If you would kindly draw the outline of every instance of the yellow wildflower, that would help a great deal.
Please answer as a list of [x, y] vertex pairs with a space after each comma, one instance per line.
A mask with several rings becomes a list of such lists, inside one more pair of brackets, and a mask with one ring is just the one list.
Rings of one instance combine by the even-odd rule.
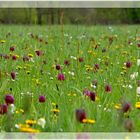
[[23, 68], [21, 66], [17, 66], [16, 70], [17, 69], [19, 69], [19, 70]]
[[26, 71], [26, 74], [30, 74], [30, 71]]
[[39, 79], [37, 79], [35, 80], [36, 84], [36, 85], [40, 85]]
[[93, 124], [97, 121], [90, 119], [83, 119], [82, 122], [85, 123]]
[[19, 111], [16, 111], [16, 114], [19, 114]]
[[24, 113], [24, 110], [22, 109], [19, 110], [21, 111], [19, 112]]
[[33, 57], [33, 54], [28, 54], [29, 57]]
[[136, 41], [140, 41], [140, 37], [138, 36], [136, 39]]
[[82, 54], [83, 54], [83, 51], [80, 50], [79, 53]]
[[85, 65], [86, 69], [86, 71], [89, 71], [94, 69], [89, 65]]
[[32, 125], [37, 123], [36, 120], [26, 120], [26, 122], [25, 123], [29, 125]]
[[28, 127], [30, 128], [25, 127], [21, 127], [20, 130], [20, 131], [25, 132], [34, 133], [41, 132], [39, 130], [35, 129]]
[[99, 101], [100, 100], [98, 96], [96, 96], [95, 101]]
[[136, 102], [135, 107], [138, 109], [140, 109], [140, 102]]
[[5, 43], [7, 41], [5, 40], [0, 40], [0, 43]]
[[94, 52], [92, 52], [92, 56], [96, 57], [98, 55]]
[[59, 113], [61, 111], [58, 109], [52, 109], [51, 111], [54, 113]]
[[20, 110], [16, 110], [16, 114], [23, 113], [24, 113], [24, 110], [22, 109], [18, 109]]
[[126, 67], [122, 67], [122, 70], [126, 70], [127, 68]]
[[19, 124], [18, 127], [21, 128], [29, 128], [31, 126], [27, 124]]
[[17, 55], [15, 55], [18, 59], [20, 56], [16, 54]]
[[74, 96], [75, 98], [76, 94], [77, 93], [69, 93], [68, 96]]
[[24, 66], [24, 70], [28, 69], [26, 68], [28, 67]]
[[30, 68], [32, 66], [29, 64], [25, 64], [26, 67]]
[[120, 110], [121, 108], [121, 104], [116, 104], [115, 107], [115, 109]]
[[55, 69], [55, 64], [54, 65], [53, 63], [52, 68]]
[[127, 51], [123, 51], [122, 54], [123, 55], [127, 55], [129, 53]]
[[56, 106], [56, 103], [52, 102], [52, 105], [55, 106]]
[[88, 53], [91, 54], [92, 54], [92, 50], [88, 50]]

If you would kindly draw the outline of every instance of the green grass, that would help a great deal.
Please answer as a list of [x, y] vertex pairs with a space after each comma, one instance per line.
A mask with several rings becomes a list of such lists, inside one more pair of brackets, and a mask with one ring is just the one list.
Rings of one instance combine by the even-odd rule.
[[[101, 131], [108, 132], [114, 132], [127, 131], [124, 127], [124, 122], [128, 119], [126, 116], [133, 122], [133, 131], [140, 131], [140, 120], [139, 122], [140, 111], [135, 108], [135, 103], [139, 101], [136, 95], [137, 82], [140, 78], [139, 76], [134, 80], [130, 80], [130, 75], [135, 72], [140, 72], [139, 68], [137, 65], [137, 59], [140, 58], [139, 49], [137, 46], [138, 40], [136, 40], [140, 35], [139, 26], [129, 26], [125, 25], [119, 26], [112, 26], [113, 31], [107, 26], [63, 26], [64, 35], [62, 32], [62, 26], [13, 26], [15, 25], [8, 26], [0, 25], [0, 40], [6, 40], [6, 42], [0, 45], [0, 54], [10, 54], [9, 48], [13, 45], [17, 46], [12, 54], [20, 55], [16, 62], [11, 59], [0, 58], [0, 69], [1, 73], [0, 82], [0, 101], [2, 105], [4, 102], [4, 95], [10, 93], [15, 97], [15, 104], [16, 110], [24, 109], [25, 113], [0, 115], [0, 131], [21, 131], [15, 127], [15, 124], [24, 124], [27, 119], [34, 119], [36, 120], [43, 117], [46, 119], [46, 124], [44, 129], [36, 124], [31, 127], [47, 132], [62, 131], [66, 132], [69, 131], [73, 132], [88, 131], [97, 132]], [[78, 122], [75, 118], [75, 109], [83, 108], [87, 114], [87, 118], [96, 120], [96, 124], [83, 124]], [[120, 116], [120, 112], [114, 108], [115, 104], [120, 103], [121, 100], [129, 101], [132, 107], [131, 111], [127, 112], [124, 116]], [[84, 96], [82, 91], [86, 88], [92, 91], [96, 91], [99, 100], [94, 102]], [[59, 64], [63, 66], [62, 72], [65, 73], [66, 79], [65, 81], [57, 81], [57, 75], [59, 72], [54, 68], [55, 64]], [[51, 111], [53, 109], [52, 102], [58, 104], [59, 112], [57, 122], [52, 118], [53, 114]], [[47, 45], [29, 36], [30, 32], [41, 37], [49, 43]], [[100, 69], [96, 72], [92, 71], [87, 71], [85, 65], [89, 65], [93, 68], [96, 63], [100, 64]], [[22, 57], [29, 54], [33, 54], [33, 58], [34, 62], [23, 62]], [[126, 74], [122, 75], [124, 64], [129, 60], [132, 62], [132, 67], [126, 70]], [[107, 82], [112, 86], [112, 93], [105, 93], [104, 87]], [[46, 96], [46, 103], [39, 103], [38, 98], [42, 94]], [[98, 79], [98, 85], [96, 90], [91, 87], [91, 84], [94, 79]], [[12, 72], [13, 71], [17, 72], [16, 80], [12, 82], [10, 74]], [[71, 58], [71, 56], [84, 58], [84, 62], [79, 62]], [[42, 51], [44, 55], [39, 57], [34, 53], [37, 49]], [[109, 45], [108, 37], [114, 36], [113, 43]], [[64, 62], [67, 58], [70, 62], [70, 66], [64, 66]], [[121, 87], [124, 85], [132, 85], [133, 89]], [[70, 71], [74, 71], [75, 75], [73, 76], [68, 73]], [[68, 96], [69, 93], [75, 93], [77, 96]], [[102, 48], [107, 48], [106, 52], [102, 54]], [[31, 98], [26, 92], [34, 93]], [[34, 80], [38, 79], [40, 84], [38, 86]], [[127, 44], [129, 39], [133, 44], [131, 45]], [[6, 38], [8, 31], [12, 34]], [[106, 60], [109, 64], [108, 66], [104, 65]], [[18, 65], [22, 67], [22, 69], [17, 69]], [[95, 47], [98, 44], [100, 44], [96, 50]], [[45, 59], [46, 64], [42, 64]], [[25, 73], [30, 70], [30, 74]], [[105, 111], [105, 108], [109, 109], [109, 111]], [[122, 121], [120, 123], [120, 117], [122, 117]], [[122, 54], [126, 51], [127, 55]], [[18, 35], [22, 32], [22, 36]], [[82, 37], [83, 33], [86, 36]], [[9, 74], [7, 77], [5, 73]], [[56, 85], [57, 85], [59, 89], [58, 91]], [[49, 79], [53, 77], [53, 80]], [[26, 93], [23, 95], [20, 93]], [[89, 50], [92, 54], [88, 52]], [[41, 69], [43, 73], [41, 74]]]

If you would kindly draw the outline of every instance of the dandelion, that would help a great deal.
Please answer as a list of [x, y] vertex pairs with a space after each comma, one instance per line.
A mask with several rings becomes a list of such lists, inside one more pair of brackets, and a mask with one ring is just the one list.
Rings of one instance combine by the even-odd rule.
[[41, 118], [37, 120], [37, 124], [41, 126], [43, 129], [45, 127], [46, 121], [44, 118]]
[[45, 96], [44, 95], [40, 95], [39, 97], [39, 101], [40, 103], [44, 103], [46, 100]]
[[7, 94], [6, 96], [5, 94], [5, 101], [7, 105], [9, 104], [13, 104], [14, 102], [14, 98], [11, 94]]

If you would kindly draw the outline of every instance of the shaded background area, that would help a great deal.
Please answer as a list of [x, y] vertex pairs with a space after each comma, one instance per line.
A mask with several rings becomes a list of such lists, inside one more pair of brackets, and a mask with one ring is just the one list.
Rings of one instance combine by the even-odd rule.
[[6, 8], [2, 9], [1, 7], [0, 12], [0, 23], [3, 24], [40, 24], [38, 25], [47, 24], [52, 24], [50, 25], [57, 24], [61, 24], [62, 17], [63, 19], [63, 23], [66, 24], [84, 24], [88, 25], [97, 24], [139, 24], [140, 22], [140, 9], [138, 8], [104, 8], [96, 9], [80, 8], [76, 9], [68, 8], [63, 9], [59, 8]]

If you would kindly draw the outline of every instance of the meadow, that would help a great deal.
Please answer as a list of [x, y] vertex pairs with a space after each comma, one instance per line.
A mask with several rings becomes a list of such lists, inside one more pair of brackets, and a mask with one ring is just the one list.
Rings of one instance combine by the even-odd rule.
[[50, 26], [43, 26], [1, 25], [0, 28], [0, 130], [8, 132], [127, 132], [140, 131], [140, 102], [139, 98], [140, 92], [140, 75], [140, 36], [139, 25], [98, 26], [82, 26], [78, 25]]

